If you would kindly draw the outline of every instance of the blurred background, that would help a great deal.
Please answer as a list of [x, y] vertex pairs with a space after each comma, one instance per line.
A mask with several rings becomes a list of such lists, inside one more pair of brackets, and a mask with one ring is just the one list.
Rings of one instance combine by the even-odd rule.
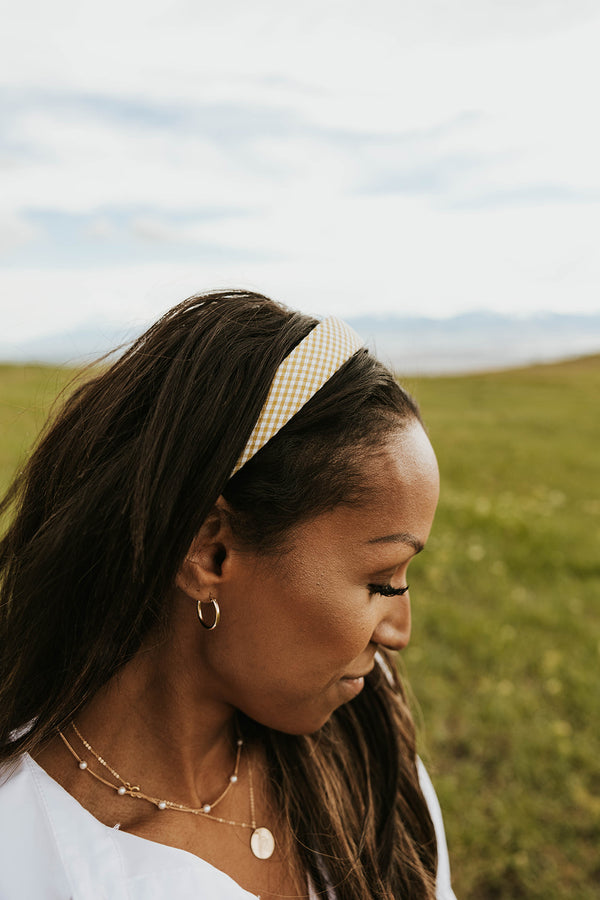
[[597, 898], [600, 879], [600, 745], [598, 723], [600, 616], [598, 449], [600, 442], [600, 190], [597, 86], [600, 80], [600, 8], [594, 0], [402, 0], [218, 3], [58, 0], [52, 4], [26, 0], [4, 14], [0, 43], [0, 428], [0, 477], [4, 487], [25, 456], [53, 400], [79, 364], [127, 340], [174, 303], [199, 290], [230, 285], [254, 289], [311, 313], [343, 315], [393, 367], [418, 398], [440, 460], [443, 488], [439, 514], [428, 551], [413, 564], [414, 637], [403, 664], [414, 693], [421, 743], [445, 813], [458, 898]]

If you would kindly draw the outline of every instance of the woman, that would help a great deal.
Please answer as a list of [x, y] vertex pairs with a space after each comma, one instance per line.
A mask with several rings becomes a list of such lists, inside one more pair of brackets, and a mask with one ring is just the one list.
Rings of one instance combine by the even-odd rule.
[[0, 897], [55, 898], [270, 898], [322, 896], [356, 900], [371, 898], [452, 898], [444, 838], [435, 794], [415, 755], [414, 730], [404, 693], [386, 656], [406, 646], [411, 628], [406, 568], [427, 539], [439, 493], [436, 461], [413, 402], [343, 323], [300, 316], [258, 294], [233, 291], [194, 296], [169, 312], [114, 363], [77, 389], [47, 430], [4, 503], [15, 505], [14, 518], [1, 546], [0, 758], [5, 766], [0, 795]]

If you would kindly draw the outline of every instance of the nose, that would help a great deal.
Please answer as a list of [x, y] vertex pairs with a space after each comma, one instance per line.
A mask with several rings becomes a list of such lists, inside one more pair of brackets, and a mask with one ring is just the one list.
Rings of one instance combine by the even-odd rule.
[[409, 592], [399, 597], [386, 598], [386, 604], [381, 611], [381, 617], [373, 633], [372, 641], [391, 650], [402, 650], [409, 644], [411, 630], [411, 610]]

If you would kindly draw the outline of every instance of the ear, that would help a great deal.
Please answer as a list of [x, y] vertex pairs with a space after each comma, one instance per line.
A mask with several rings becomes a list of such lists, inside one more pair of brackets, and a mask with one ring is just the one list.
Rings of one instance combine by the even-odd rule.
[[227, 505], [223, 498], [219, 497], [213, 509], [206, 519], [196, 535], [176, 576], [175, 583], [178, 589], [194, 600], [206, 600], [209, 593], [217, 590], [223, 576], [223, 565], [228, 557], [231, 544], [231, 531], [226, 511]]

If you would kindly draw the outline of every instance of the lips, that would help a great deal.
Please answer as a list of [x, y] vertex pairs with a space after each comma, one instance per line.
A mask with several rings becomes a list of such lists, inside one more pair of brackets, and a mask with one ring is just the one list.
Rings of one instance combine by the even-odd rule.
[[364, 678], [373, 670], [373, 665], [369, 669], [362, 673], [358, 674], [351, 674], [343, 676], [341, 680], [350, 680], [350, 681], [359, 679]]
[[353, 677], [345, 676], [339, 679], [338, 684], [343, 696], [346, 700], [352, 699], [363, 690], [365, 682], [363, 676]]

